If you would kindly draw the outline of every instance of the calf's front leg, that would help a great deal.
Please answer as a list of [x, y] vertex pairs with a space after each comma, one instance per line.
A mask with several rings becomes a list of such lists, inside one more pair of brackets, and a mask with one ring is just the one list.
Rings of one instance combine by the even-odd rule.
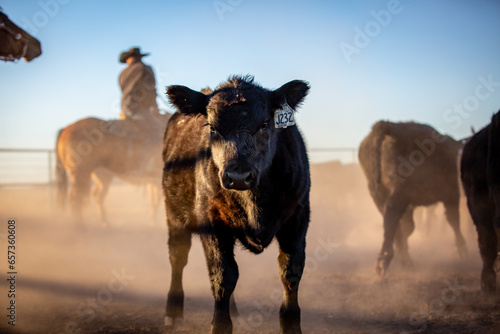
[[230, 302], [232, 294], [236, 286], [239, 274], [237, 264], [234, 258], [234, 238], [227, 236], [227, 233], [215, 233], [205, 234], [201, 236], [203, 246], [207, 261], [211, 286], [215, 301], [211, 332], [213, 334], [223, 334], [232, 333], [233, 327], [230, 315]]
[[301, 312], [298, 302], [298, 293], [299, 285], [303, 272], [305, 264], [305, 233], [297, 239], [289, 235], [278, 235], [278, 239], [280, 246], [279, 256], [278, 259], [280, 276], [284, 289], [283, 299], [280, 310], [280, 332], [283, 334], [302, 334], [300, 322]]
[[167, 300], [166, 308], [165, 327], [169, 328], [174, 326], [176, 320], [183, 317], [184, 301], [184, 293], [182, 283], [183, 270], [187, 264], [189, 251], [191, 247], [191, 234], [181, 228], [176, 228], [176, 222], [172, 221], [171, 219], [167, 218], [169, 226], [169, 238], [168, 242], [169, 248], [169, 257], [172, 269], [171, 278], [171, 282]]

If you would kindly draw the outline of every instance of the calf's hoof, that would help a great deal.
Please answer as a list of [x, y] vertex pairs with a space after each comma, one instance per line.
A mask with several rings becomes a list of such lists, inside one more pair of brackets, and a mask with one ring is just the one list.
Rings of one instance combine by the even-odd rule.
[[175, 322], [175, 318], [167, 316], [164, 319], [164, 327], [169, 328], [175, 327], [174, 326]]
[[280, 308], [280, 334], [302, 334], [300, 322], [301, 316], [301, 311], [298, 305], [290, 307], [283, 304]]
[[280, 334], [302, 334], [300, 324], [297, 324], [293, 325], [288, 325], [284, 326], [282, 325], [280, 330]]
[[384, 277], [387, 272], [388, 267], [390, 262], [392, 258], [387, 252], [382, 253], [384, 254], [380, 254], [376, 262], [375, 263], [375, 270], [377, 274], [381, 277]]
[[212, 324], [211, 329], [211, 334], [232, 334], [233, 330], [232, 324], [222, 323], [215, 323], [217, 324]]
[[176, 331], [176, 326], [180, 324], [182, 324], [183, 318], [176, 318], [168, 316], [167, 315], [164, 319], [164, 323], [159, 332], [159, 333], [166, 334], [175, 333]]
[[383, 277], [385, 273], [385, 269], [383, 265], [383, 261], [379, 259], [377, 259], [377, 260], [374, 267], [375, 271], [378, 276]]
[[175, 318], [167, 316], [164, 319], [164, 323], [162, 327], [160, 329], [159, 333], [164, 334], [169, 334], [174, 332], [174, 327], [176, 322], [176, 318]]

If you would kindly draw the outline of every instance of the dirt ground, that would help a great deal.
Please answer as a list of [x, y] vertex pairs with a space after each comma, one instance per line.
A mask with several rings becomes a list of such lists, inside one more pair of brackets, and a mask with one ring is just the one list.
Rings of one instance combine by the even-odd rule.
[[[53, 194], [48, 187], [28, 188], [0, 188], [0, 274], [0, 333], [157, 333], [163, 321], [164, 309], [170, 279], [164, 211], [162, 207], [156, 220], [150, 217], [148, 200], [143, 189], [115, 182], [106, 201], [112, 226], [104, 227], [99, 220], [95, 205], [90, 205], [86, 214], [85, 228], [77, 228], [69, 216], [55, 212], [50, 199]], [[416, 212], [417, 229], [410, 239], [410, 250], [414, 263], [414, 270], [403, 270], [396, 261], [392, 263], [387, 277], [382, 281], [374, 274], [373, 265], [382, 243], [382, 219], [369, 196], [364, 179], [358, 166], [328, 163], [312, 165], [312, 216], [308, 237], [306, 270], [300, 286], [299, 300], [302, 310], [302, 328], [304, 333], [500, 333], [500, 305], [498, 296], [486, 297], [480, 294], [480, 278], [481, 262], [478, 254], [475, 229], [464, 214], [462, 228], [468, 243], [469, 255], [464, 261], [458, 258], [451, 229], [444, 220], [441, 207]], [[262, 254], [257, 256], [239, 249], [236, 256], [241, 275], [234, 295], [241, 315], [233, 318], [236, 333], [279, 333], [278, 314], [282, 290], [277, 269], [277, 248], [275, 242]], [[184, 320], [177, 327], [175, 333], [209, 333], [213, 305], [206, 266], [200, 243], [194, 240], [184, 278], [186, 300]], [[7, 222], [10, 218], [16, 220], [16, 327], [8, 325], [7, 310], [9, 306], [7, 272]]]

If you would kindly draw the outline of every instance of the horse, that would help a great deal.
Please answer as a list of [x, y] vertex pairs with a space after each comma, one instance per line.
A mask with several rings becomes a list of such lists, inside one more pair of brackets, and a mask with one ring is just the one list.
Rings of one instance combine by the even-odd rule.
[[[109, 221], [106, 209], [104, 203], [106, 197], [113, 179], [115, 176], [112, 171], [104, 168], [97, 168], [91, 175], [92, 180], [94, 181], [94, 188], [91, 194], [97, 206], [100, 216], [102, 222], [108, 225]], [[147, 192], [150, 202], [150, 216], [152, 220], [157, 220], [158, 216], [158, 211], [162, 195], [160, 186], [161, 186], [160, 182], [152, 181], [148, 179], [140, 180], [128, 177], [128, 175], [122, 175], [118, 177], [130, 184], [143, 187]]]
[[42, 54], [40, 42], [25, 31], [17, 26], [9, 19], [7, 15], [2, 12], [0, 7], [0, 60], [7, 61], [15, 61], [23, 58], [28, 62]]
[[64, 208], [69, 198], [72, 213], [78, 220], [82, 221], [82, 213], [90, 196], [92, 180], [96, 181], [96, 187], [94, 193], [102, 220], [107, 223], [107, 215], [103, 203], [113, 177], [117, 177], [129, 183], [140, 185], [149, 184], [160, 187], [162, 172], [162, 136], [171, 114], [158, 114], [157, 119], [161, 133], [154, 133], [152, 141], [151, 129], [147, 129], [133, 121], [127, 120], [113, 120], [109, 121], [91, 117], [80, 120], [60, 130], [56, 142], [56, 167], [57, 201], [60, 207]]

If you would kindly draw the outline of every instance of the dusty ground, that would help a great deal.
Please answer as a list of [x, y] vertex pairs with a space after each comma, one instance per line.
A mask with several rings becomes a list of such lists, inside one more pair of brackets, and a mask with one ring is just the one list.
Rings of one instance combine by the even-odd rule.
[[[157, 333], [162, 321], [170, 274], [167, 254], [166, 231], [163, 214], [155, 221], [149, 217], [148, 200], [140, 189], [124, 184], [115, 184], [110, 192], [107, 203], [112, 226], [108, 228], [100, 225], [95, 206], [88, 207], [86, 229], [76, 228], [70, 218], [51, 210], [48, 188], [0, 189], [0, 265], [0, 333]], [[338, 164], [313, 165], [312, 219], [308, 236], [307, 264], [300, 291], [303, 333], [500, 333], [500, 306], [498, 297], [487, 298], [481, 295], [479, 278], [481, 265], [473, 226], [466, 218], [462, 228], [466, 236], [470, 254], [467, 260], [459, 260], [455, 249], [451, 230], [442, 219], [441, 207], [435, 210], [434, 215], [420, 211], [417, 229], [410, 239], [410, 251], [416, 267], [411, 271], [405, 271], [394, 262], [386, 279], [382, 281], [374, 275], [373, 264], [382, 242], [381, 216], [376, 210], [366, 189], [365, 182], [357, 166], [342, 166]], [[233, 318], [236, 333], [279, 333], [278, 312], [282, 290], [277, 271], [277, 248], [274, 244], [261, 255], [256, 256], [242, 250], [236, 253], [241, 275], [235, 294], [241, 317]], [[212, 302], [205, 263], [199, 243], [195, 239], [184, 278], [186, 298], [185, 318], [176, 333], [208, 333], [212, 314]], [[14, 217], [17, 224], [17, 246], [16, 327], [7, 325], [6, 309], [8, 305], [6, 273], [7, 269], [6, 221]]]

